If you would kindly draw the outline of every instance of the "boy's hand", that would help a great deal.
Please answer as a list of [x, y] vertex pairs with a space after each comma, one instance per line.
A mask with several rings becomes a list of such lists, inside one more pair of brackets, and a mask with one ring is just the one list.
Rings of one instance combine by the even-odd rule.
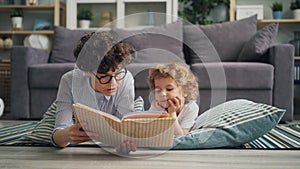
[[177, 112], [180, 112], [182, 107], [182, 100], [178, 97], [174, 97], [176, 98], [168, 99], [169, 106], [170, 105], [167, 109], [168, 112], [171, 116], [172, 117], [174, 118], [177, 117]]
[[159, 101], [155, 100], [152, 102], [154, 102], [154, 106], [160, 111], [167, 111], [167, 108], [164, 108], [160, 103], [159, 105]]

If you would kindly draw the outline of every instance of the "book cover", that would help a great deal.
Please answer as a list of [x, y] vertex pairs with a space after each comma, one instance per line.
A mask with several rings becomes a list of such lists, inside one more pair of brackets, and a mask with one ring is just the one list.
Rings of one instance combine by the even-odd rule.
[[99, 141], [105, 146], [114, 146], [118, 145], [127, 139], [136, 143], [137, 147], [173, 147], [174, 125], [175, 119], [171, 118], [166, 112], [152, 112], [148, 111], [144, 112], [133, 112], [124, 117], [120, 119], [112, 115], [89, 107], [79, 103], [73, 104], [73, 109], [75, 116], [76, 122], [86, 122], [87, 126], [83, 130], [95, 132], [99, 134], [99, 138], [94, 141]]

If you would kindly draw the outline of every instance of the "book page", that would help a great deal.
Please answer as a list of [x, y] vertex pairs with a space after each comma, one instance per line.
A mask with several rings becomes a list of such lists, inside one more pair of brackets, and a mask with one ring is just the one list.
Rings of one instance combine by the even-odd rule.
[[[112, 115], [105, 112], [100, 111], [87, 106], [79, 103], [75, 103], [74, 105], [73, 103], [73, 111], [75, 114], [76, 116], [78, 112], [79, 113], [81, 114], [83, 112], [81, 111], [86, 112], [86, 111], [91, 113], [88, 113], [90, 114], [93, 113], [91, 114], [96, 113], [100, 115], [98, 116], [102, 116], [113, 120], [117, 122], [120, 122], [120, 119], [117, 117]], [[88, 114], [86, 115], [89, 116]]]
[[[136, 143], [137, 147], [171, 147], [173, 144], [174, 129], [174, 125], [175, 119], [171, 118], [159, 118], [152, 116], [149, 118], [128, 118], [121, 120], [116, 117], [104, 112], [98, 111], [89, 107], [77, 103], [73, 105], [74, 113], [78, 122], [86, 122], [87, 126], [83, 129], [86, 131], [90, 131], [95, 132], [99, 134], [99, 138], [94, 140], [101, 142], [104, 146], [116, 146], [127, 140], [132, 141]], [[158, 113], [155, 115], [167, 115], [162, 113]]]
[[143, 118], [170, 118], [170, 116], [167, 112], [163, 111], [140, 111], [138, 112], [131, 112], [126, 115], [122, 118], [122, 120], [125, 119]]

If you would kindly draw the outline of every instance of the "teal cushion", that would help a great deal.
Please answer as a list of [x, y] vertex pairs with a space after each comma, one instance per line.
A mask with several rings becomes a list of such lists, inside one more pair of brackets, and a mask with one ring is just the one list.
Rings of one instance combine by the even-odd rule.
[[243, 99], [239, 99], [235, 100], [229, 101], [212, 108], [202, 114], [197, 118], [194, 127], [193, 125], [192, 131], [185, 135], [174, 139], [174, 145], [173, 149], [188, 149], [211, 148], [232, 147], [236, 147], [252, 141], [262, 136], [269, 131], [275, 127], [283, 116], [286, 110], [280, 109], [266, 104], [258, 103]]

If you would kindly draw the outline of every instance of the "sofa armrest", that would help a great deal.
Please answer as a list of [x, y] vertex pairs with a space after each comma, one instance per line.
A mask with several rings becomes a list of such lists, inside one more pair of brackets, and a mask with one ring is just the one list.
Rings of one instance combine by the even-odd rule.
[[281, 120], [282, 121], [292, 121], [293, 119], [293, 110], [294, 88], [294, 48], [292, 45], [288, 44], [276, 44], [278, 45], [271, 46], [269, 55], [269, 63], [271, 63], [274, 67], [274, 78], [273, 101], [273, 105], [279, 108], [286, 109], [286, 112], [284, 116]]
[[43, 63], [47, 63], [49, 58], [49, 51], [35, 48], [20, 46], [13, 46], [11, 54], [11, 92], [11, 114], [14, 118], [19, 119], [26, 118], [30, 118], [29, 101], [29, 96], [28, 75], [28, 67], [31, 65]]

